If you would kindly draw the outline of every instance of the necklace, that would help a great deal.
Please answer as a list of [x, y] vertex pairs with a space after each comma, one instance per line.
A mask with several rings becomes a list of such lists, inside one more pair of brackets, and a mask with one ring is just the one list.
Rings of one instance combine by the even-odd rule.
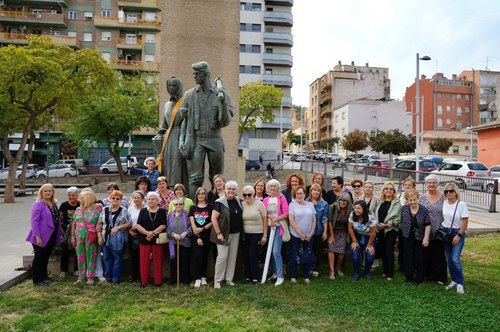
[[152, 211], [151, 213], [148, 209], [148, 212], [151, 222], [154, 222], [156, 219], [157, 215], [157, 211], [155, 212], [153, 212], [154, 216], [153, 218], [152, 214]]

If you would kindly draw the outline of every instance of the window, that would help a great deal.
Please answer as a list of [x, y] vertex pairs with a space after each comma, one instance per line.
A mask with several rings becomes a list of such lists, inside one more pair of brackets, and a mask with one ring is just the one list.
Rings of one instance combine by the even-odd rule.
[[451, 119], [449, 118], [446, 119], [446, 124], [449, 125], [451, 124]]
[[259, 66], [251, 66], [251, 73], [254, 74], [260, 74], [261, 72], [261, 67]]
[[272, 75], [273, 74], [273, 70], [269, 68], [266, 68], [265, 70], [265, 74], [268, 75]]
[[456, 112], [457, 112], [457, 116], [462, 116], [462, 110], [460, 106], [458, 106]]
[[442, 98], [442, 94], [440, 93], [438, 93], [437, 96], [438, 99]]
[[145, 38], [145, 42], [148, 43], [155, 43], [155, 34], [146, 34]]
[[153, 12], [145, 12], [145, 20], [151, 22], [155, 21], [156, 19], [156, 14]]
[[136, 45], [137, 43], [137, 36], [134, 34], [126, 34], [126, 44], [129, 45]]
[[245, 72], [245, 66], [244, 65], [240, 65], [239, 68], [239, 72], [240, 74], [244, 74]]
[[86, 12], [88, 11], [84, 12], [84, 20], [88, 21], [92, 21], [93, 17], [93, 12]]
[[107, 9], [103, 9], [102, 11], [101, 9], [101, 16], [104, 17], [111, 17], [111, 10]]
[[462, 129], [462, 120], [457, 120], [456, 124], [456, 128], [458, 129]]
[[259, 13], [262, 9], [261, 4], [259, 3], [252, 3], [252, 11], [259, 11]]
[[110, 63], [111, 55], [111, 53], [107, 52], [103, 52], [102, 54], [101, 52], [101, 57], [108, 63]]
[[455, 145], [453, 147], [453, 154], [459, 154], [459, 146]]
[[469, 147], [467, 144], [465, 147], [465, 151], [469, 151]]
[[470, 96], [469, 95], [465, 95], [465, 100], [467, 100], [467, 102], [470, 98]]
[[245, 44], [240, 44], [240, 53], [245, 53], [246, 52], [245, 49]]
[[83, 41], [85, 41], [89, 42], [93, 40], [92, 37], [92, 33], [86, 33], [86, 31], [83, 35]]
[[240, 23], [240, 31], [246, 31], [246, 24], [244, 23]]
[[76, 20], [77, 18], [77, 12], [75, 11], [68, 11], [68, 19], [71, 20]]
[[53, 30], [51, 30], [50, 33], [51, 36], [61, 36], [61, 31]]
[[447, 99], [451, 100], [452, 99], [451, 94], [452, 93], [448, 93], [447, 95]]
[[252, 24], [252, 31], [255, 32], [261, 32], [261, 24]]
[[277, 131], [274, 129], [261, 128], [256, 130], [252, 132], [249, 132], [249, 138], [264, 139], [275, 139], [277, 136]]
[[42, 9], [32, 9], [32, 15], [39, 18], [42, 17], [42, 11], [43, 13]]
[[437, 120], [437, 127], [441, 128], [443, 126], [442, 121], [441, 117], [440, 119], [439, 117]]
[[442, 115], [443, 111], [443, 109], [441, 105], [438, 105], [437, 112], [438, 115]]
[[68, 31], [67, 35], [69, 36], [67, 37], [76, 37], [77, 35], [76, 31]]
[[259, 45], [252, 45], [251, 47], [252, 53], [261, 53], [261, 46]]
[[[345, 112], [342, 112], [342, 120], [346, 119], [345, 118]], [[344, 134], [343, 133], [343, 135], [344, 135]]]
[[266, 48], [266, 52], [265, 50], [266, 54], [273, 54], [273, 49], [271, 48]]
[[146, 54], [144, 60], [146, 62], [155, 62], [155, 55]]
[[31, 29], [31, 34], [36, 35], [41, 35], [42, 33], [42, 29]]
[[446, 110], [447, 112], [451, 112], [451, 107], [450, 106], [446, 106]]
[[246, 3], [245, 2], [241, 2], [240, 5], [240, 9], [241, 11], [245, 11], [246, 9]]
[[102, 34], [102, 41], [111, 41], [111, 32], [107, 31], [103, 31]]
[[[469, 107], [465, 107], [465, 113], [469, 113], [470, 112]], [[466, 96], [468, 96], [467, 94]]]
[[461, 94], [457, 94], [456, 98], [457, 100], [461, 100], [462, 98]]

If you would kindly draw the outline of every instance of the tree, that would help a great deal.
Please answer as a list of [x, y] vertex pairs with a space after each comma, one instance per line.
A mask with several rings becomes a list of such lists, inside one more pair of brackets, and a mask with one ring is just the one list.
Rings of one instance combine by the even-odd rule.
[[338, 137], [331, 137], [320, 141], [320, 148], [323, 149], [329, 150], [333, 148], [335, 145], [340, 143], [340, 138]]
[[[377, 152], [381, 152], [385, 154], [389, 154], [389, 158], [391, 166], [393, 163], [393, 155], [399, 155], [402, 153], [409, 153], [415, 151], [416, 145], [416, 138], [411, 134], [405, 135], [398, 129], [386, 131], [372, 131], [369, 137], [370, 145], [373, 150]], [[392, 168], [391, 170], [391, 178], [392, 176]]]
[[[24, 153], [25, 147], [34, 131], [52, 119], [53, 116], [63, 119], [73, 116], [79, 112], [81, 102], [91, 96], [101, 93], [111, 82], [113, 72], [101, 57], [97, 51], [86, 49], [75, 51], [66, 46], [55, 45], [49, 37], [29, 36], [28, 46], [18, 46], [10, 45], [0, 49], [0, 118], [0, 126], [2, 130], [1, 144], [5, 157], [10, 164], [4, 202], [15, 202], [14, 191], [15, 172]], [[9, 151], [8, 136], [16, 132], [21, 133], [20, 148], [13, 154]], [[25, 164], [30, 160], [25, 157]]]
[[261, 81], [251, 82], [243, 85], [240, 90], [239, 107], [240, 112], [239, 119], [239, 136], [238, 141], [239, 143], [244, 132], [252, 131], [256, 129], [256, 120], [261, 119], [262, 123], [271, 123], [276, 119], [272, 109], [280, 109], [284, 92], [272, 85], [263, 85]]
[[453, 142], [447, 138], [442, 138], [440, 137], [433, 140], [429, 143], [429, 146], [430, 150], [442, 153], [447, 153], [449, 149], [453, 144]]
[[348, 134], [341, 140], [341, 144], [346, 150], [355, 152], [355, 170], [357, 170], [358, 156], [358, 151], [363, 150], [369, 146], [368, 136], [368, 132], [357, 129]]
[[[301, 135], [296, 134], [291, 131], [289, 131], [287, 135], [287, 139], [288, 145], [293, 145], [300, 146], [301, 142]], [[303, 145], [306, 141], [306, 134], [302, 134], [302, 143]]]
[[130, 132], [147, 126], [158, 127], [158, 104], [157, 100], [158, 92], [157, 83], [148, 83], [146, 77], [138, 74], [130, 75], [120, 75], [116, 74], [115, 83], [102, 97], [90, 99], [83, 105], [83, 112], [68, 122], [69, 136], [76, 141], [104, 141], [111, 156], [116, 161], [121, 181], [125, 182], [124, 172], [120, 159], [120, 153]]

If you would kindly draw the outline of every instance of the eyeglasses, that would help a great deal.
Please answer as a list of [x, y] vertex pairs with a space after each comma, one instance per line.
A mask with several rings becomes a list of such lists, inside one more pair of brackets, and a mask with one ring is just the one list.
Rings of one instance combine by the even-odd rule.
[[174, 206], [182, 206], [185, 204], [183, 203], [174, 203]]
[[361, 188], [361, 185], [354, 185], [351, 187], [356, 188]]
[[395, 191], [395, 189], [391, 187], [387, 187], [382, 190], [388, 190]]
[[232, 188], [229, 187], [225, 189], [229, 190], [238, 190], [236, 188]]
[[206, 195], [206, 193], [204, 192], [200, 192], [196, 195]]
[[118, 197], [111, 197], [110, 200], [117, 201], [122, 200]]
[[340, 199], [337, 201], [342, 202], [349, 202], [345, 199]]
[[243, 197], [248, 197], [248, 198], [253, 196], [253, 194], [247, 193], [249, 194], [245, 194], [244, 192]]
[[444, 190], [444, 193], [445, 195], [449, 193], [455, 193], [455, 190]]
[[305, 195], [305, 193], [303, 192], [296, 192], [296, 195]]

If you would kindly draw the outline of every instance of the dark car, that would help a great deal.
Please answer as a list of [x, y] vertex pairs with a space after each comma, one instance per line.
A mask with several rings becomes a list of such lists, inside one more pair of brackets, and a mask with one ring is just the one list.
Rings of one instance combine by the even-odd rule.
[[260, 170], [260, 165], [258, 160], [246, 160], [246, 170]]
[[[415, 173], [416, 169], [416, 160], [402, 160], [397, 163], [393, 169], [394, 171], [393, 175], [395, 178], [404, 179], [410, 176], [415, 179], [416, 179]], [[437, 169], [437, 165], [434, 162], [426, 160], [421, 160], [419, 163], [419, 172], [431, 172]], [[427, 174], [419, 174], [418, 180], [423, 180]]]
[[384, 177], [388, 177], [390, 173], [391, 164], [389, 160], [372, 160], [364, 169], [365, 174], [370, 175], [380, 176]]

